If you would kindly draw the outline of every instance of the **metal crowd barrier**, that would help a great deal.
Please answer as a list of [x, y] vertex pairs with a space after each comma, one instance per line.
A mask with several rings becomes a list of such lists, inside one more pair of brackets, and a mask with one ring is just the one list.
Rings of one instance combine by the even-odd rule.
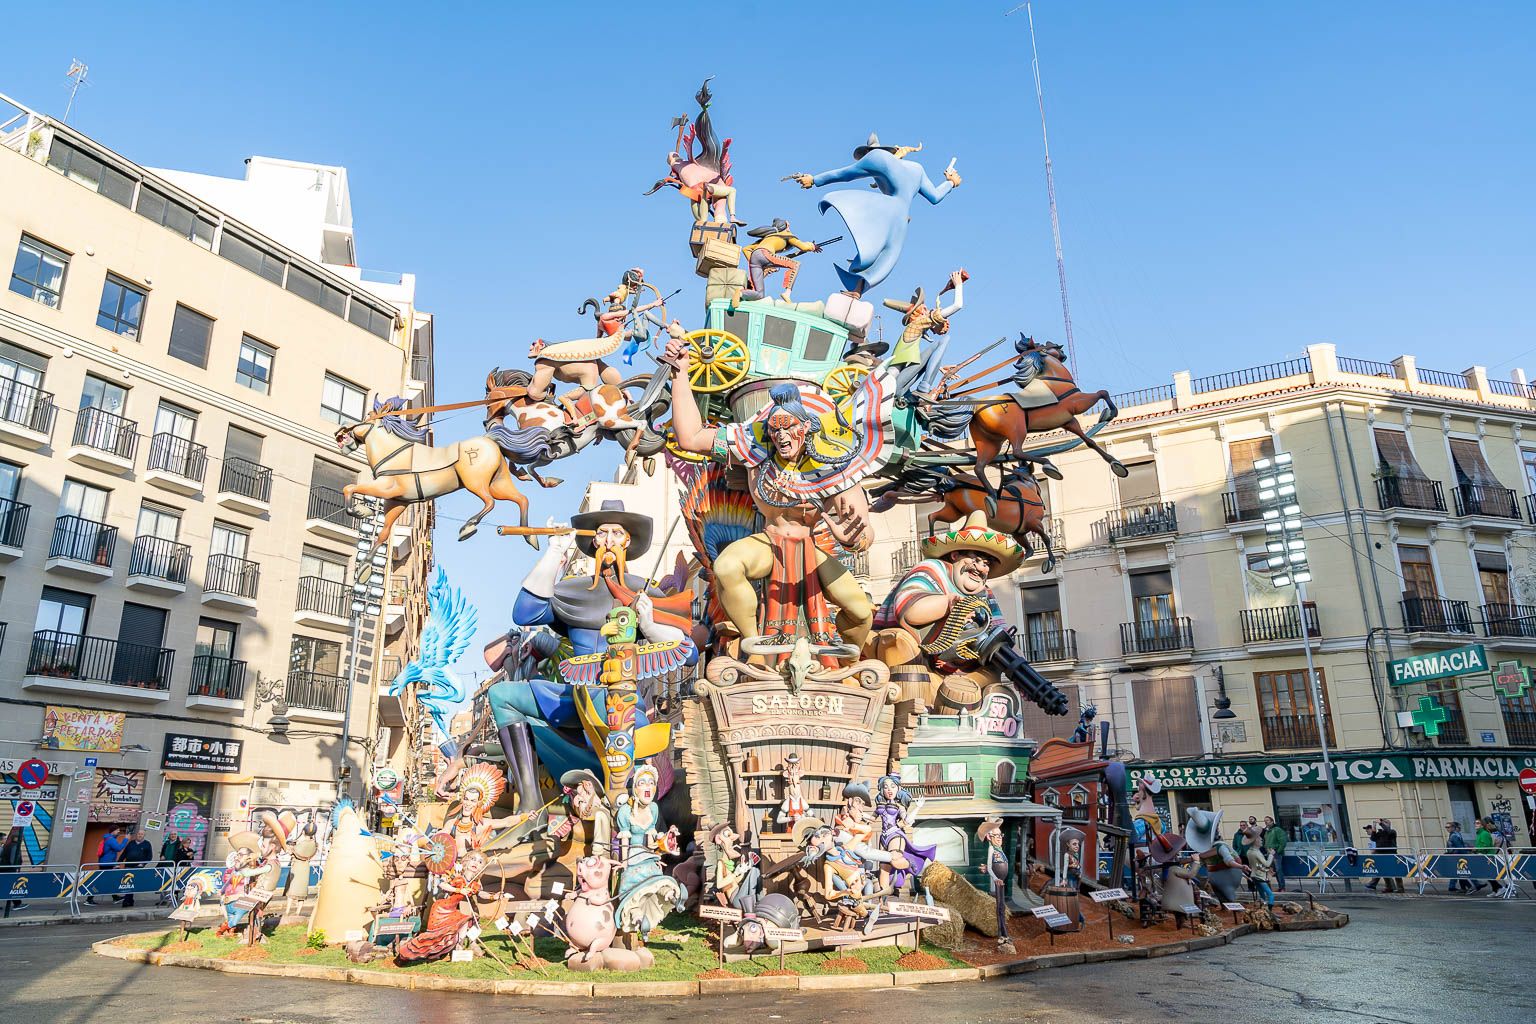
[[[18, 869], [0, 869], [0, 898], [4, 916], [10, 917], [10, 901], [36, 902], [65, 900], [70, 916], [85, 914], [85, 899], [147, 895], [164, 896], [174, 904], [193, 875], [204, 874], [211, 884], [210, 891], [217, 891], [225, 866], [221, 860], [163, 865], [140, 865], [128, 868], [87, 865], [31, 865]], [[322, 867], [311, 864], [310, 869], [310, 888], [318, 885]], [[286, 885], [291, 867], [285, 864], [279, 879], [279, 887]]]

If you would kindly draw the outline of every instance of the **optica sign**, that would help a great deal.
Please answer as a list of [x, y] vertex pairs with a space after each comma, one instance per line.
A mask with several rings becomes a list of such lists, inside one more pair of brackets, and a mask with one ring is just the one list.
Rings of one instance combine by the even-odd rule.
[[1388, 662], [1389, 680], [1394, 687], [1422, 681], [1472, 674], [1489, 672], [1489, 666], [1484, 645], [1469, 645], [1457, 648], [1399, 659]]

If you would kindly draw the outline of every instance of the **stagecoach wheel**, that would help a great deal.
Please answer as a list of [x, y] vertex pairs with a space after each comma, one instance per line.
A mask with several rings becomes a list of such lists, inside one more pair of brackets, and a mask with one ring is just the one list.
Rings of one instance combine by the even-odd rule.
[[868, 368], [855, 365], [844, 364], [834, 368], [826, 374], [822, 381], [822, 386], [826, 396], [835, 403], [840, 404], [849, 398], [871, 372]]
[[709, 461], [709, 455], [684, 450], [677, 444], [675, 432], [671, 429], [670, 422], [657, 426], [656, 431], [665, 439], [664, 446], [668, 453], [685, 462], [697, 464]]
[[712, 328], [705, 328], [689, 332], [686, 336], [690, 346], [689, 380], [693, 390], [700, 393], [714, 393], [727, 390], [744, 380], [750, 366], [750, 358], [747, 348], [740, 338], [728, 331]]

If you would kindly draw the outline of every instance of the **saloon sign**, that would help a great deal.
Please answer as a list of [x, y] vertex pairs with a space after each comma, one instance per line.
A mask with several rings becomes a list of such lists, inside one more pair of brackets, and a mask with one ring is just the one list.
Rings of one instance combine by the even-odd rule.
[[[1332, 779], [1337, 783], [1439, 780], [1515, 779], [1521, 770], [1536, 766], [1536, 753], [1528, 752], [1510, 755], [1357, 755], [1331, 758]], [[1211, 761], [1195, 763], [1131, 766], [1130, 774], [1133, 781], [1146, 776], [1160, 781], [1164, 788], [1181, 789], [1324, 785], [1329, 781], [1328, 767], [1319, 757], [1252, 761]]]

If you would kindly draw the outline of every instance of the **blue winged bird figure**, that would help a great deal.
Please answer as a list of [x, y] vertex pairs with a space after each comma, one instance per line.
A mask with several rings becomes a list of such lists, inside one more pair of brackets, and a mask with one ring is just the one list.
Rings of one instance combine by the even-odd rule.
[[449, 584], [446, 572], [438, 565], [428, 592], [429, 612], [422, 635], [420, 652], [390, 684], [389, 693], [398, 697], [411, 687], [416, 687], [416, 699], [427, 711], [436, 726], [439, 748], [450, 758], [458, 752], [448, 724], [468, 698], [465, 686], [453, 667], [468, 647], [476, 632], [478, 613], [469, 603], [460, 589]]

